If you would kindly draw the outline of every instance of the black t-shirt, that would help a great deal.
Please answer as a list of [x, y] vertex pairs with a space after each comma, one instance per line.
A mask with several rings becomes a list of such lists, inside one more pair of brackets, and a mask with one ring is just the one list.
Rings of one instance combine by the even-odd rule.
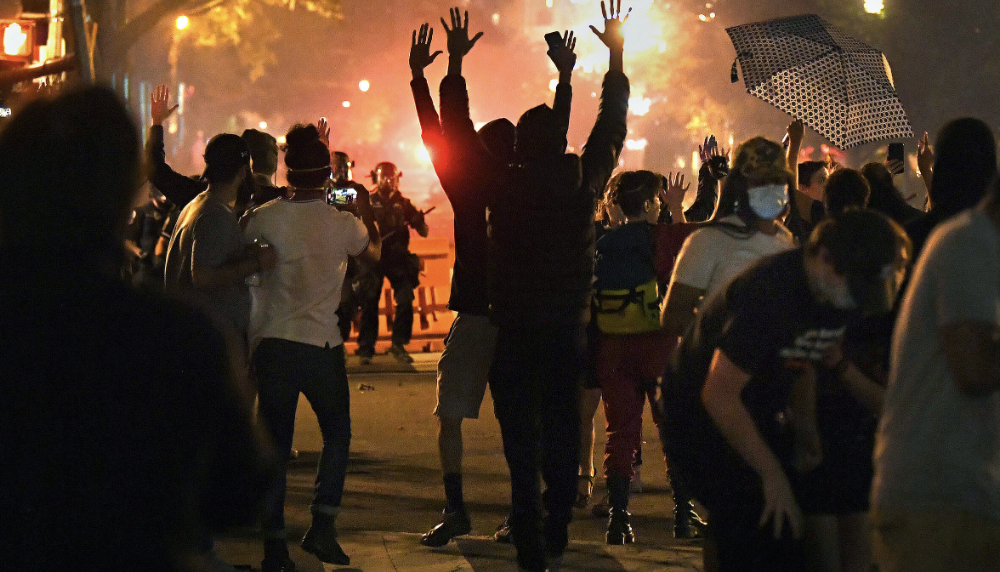
[[828, 347], [841, 338], [854, 314], [819, 304], [811, 293], [804, 270], [802, 249], [797, 249], [765, 258], [737, 277], [726, 287], [709, 300], [685, 335], [664, 376], [663, 396], [664, 404], [678, 425], [687, 424], [702, 442], [714, 442], [714, 454], [737, 455], [724, 440], [705, 410], [700, 397], [715, 349], [721, 349], [732, 362], [752, 377], [742, 393], [742, 400], [762, 435], [784, 466], [788, 467], [791, 461], [792, 445], [785, 415], [795, 372], [786, 365], [788, 360], [820, 360]]

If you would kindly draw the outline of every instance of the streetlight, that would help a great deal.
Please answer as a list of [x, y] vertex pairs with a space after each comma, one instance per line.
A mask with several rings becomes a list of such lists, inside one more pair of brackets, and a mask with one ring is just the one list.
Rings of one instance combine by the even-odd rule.
[[183, 16], [178, 17], [176, 21], [176, 28], [179, 30], [183, 30], [187, 27], [189, 23], [189, 18], [185, 15], [181, 15]]
[[359, 82], [359, 87], [360, 91], [364, 92], [368, 92], [370, 88], [370, 82], [367, 80], [363, 80]]
[[867, 13], [872, 14], [880, 14], [884, 9], [884, 4], [883, 0], [864, 0], [864, 8]]

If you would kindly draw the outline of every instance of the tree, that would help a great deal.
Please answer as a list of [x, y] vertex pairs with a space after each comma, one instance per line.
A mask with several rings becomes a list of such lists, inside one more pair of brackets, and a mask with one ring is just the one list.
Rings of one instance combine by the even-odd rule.
[[[341, 18], [340, 0], [154, 0], [141, 8], [137, 15], [128, 17], [132, 11], [127, 0], [97, 0], [88, 5], [92, 17], [98, 24], [97, 40], [99, 53], [98, 78], [109, 79], [114, 73], [128, 70], [128, 54], [131, 47], [164, 20], [171, 20], [183, 14], [192, 19], [196, 46], [233, 45], [239, 47], [240, 61], [249, 68], [251, 80], [260, 77], [267, 66], [275, 61], [271, 47], [281, 36], [279, 30], [269, 23], [265, 10], [276, 7], [291, 10], [301, 8], [325, 18]], [[243, 42], [243, 32], [249, 27], [253, 27], [254, 42]]]

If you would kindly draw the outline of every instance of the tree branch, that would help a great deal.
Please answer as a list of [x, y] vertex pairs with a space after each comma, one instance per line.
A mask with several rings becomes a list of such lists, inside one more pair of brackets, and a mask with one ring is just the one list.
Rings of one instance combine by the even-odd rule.
[[165, 18], [187, 12], [198, 12], [221, 4], [224, 0], [159, 0], [141, 14], [132, 19], [123, 27], [119, 28], [104, 49], [113, 57], [124, 54], [133, 44]]

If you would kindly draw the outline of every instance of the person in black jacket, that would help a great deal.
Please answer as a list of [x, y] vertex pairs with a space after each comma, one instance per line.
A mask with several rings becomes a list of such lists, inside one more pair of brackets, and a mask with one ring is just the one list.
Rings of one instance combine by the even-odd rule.
[[[208, 181], [199, 176], [188, 177], [175, 172], [166, 162], [163, 124], [177, 109], [178, 105], [169, 106], [169, 89], [161, 83], [152, 91], [150, 103], [152, 124], [149, 131], [146, 147], [146, 160], [148, 164], [149, 180], [162, 194], [180, 210], [208, 187]], [[242, 137], [251, 148], [253, 177], [247, 177], [239, 189], [234, 211], [239, 217], [250, 208], [284, 194], [284, 189], [272, 186], [269, 179], [276, 172], [277, 158], [276, 141], [272, 150], [267, 147], [266, 138], [273, 140], [269, 135], [255, 130], [245, 130]], [[273, 162], [274, 170], [267, 171]]]
[[[502, 170], [502, 183], [493, 186], [488, 218], [491, 243], [489, 252], [491, 316], [500, 331], [489, 382], [511, 476], [512, 503], [511, 528], [520, 568], [531, 571], [545, 571], [547, 559], [559, 560], [569, 540], [567, 529], [575, 499], [579, 451], [579, 396], [594, 260], [594, 214], [597, 194], [604, 188], [616, 165], [625, 139], [629, 84], [623, 72], [623, 39], [620, 1], [609, 17], [605, 14], [605, 32], [592, 29], [611, 51], [610, 65], [604, 81], [601, 110], [582, 155], [565, 154], [567, 124], [559, 112], [543, 105], [527, 111], [519, 120], [516, 133], [516, 163]], [[547, 489], [540, 495], [538, 472], [543, 474]], [[568, 82], [571, 67], [560, 70], [561, 81]], [[547, 513], [543, 525], [540, 496]]]
[[513, 159], [514, 125], [507, 119], [492, 120], [477, 133], [470, 117], [467, 88], [461, 73], [462, 60], [482, 34], [469, 39], [467, 11], [463, 23], [458, 8], [451, 11], [452, 28], [448, 28], [449, 70], [441, 85], [441, 118], [437, 114], [423, 71], [441, 52], [430, 53], [433, 31], [427, 23], [414, 33], [410, 56], [411, 85], [422, 130], [422, 137], [443, 188], [453, 207], [456, 258], [448, 308], [457, 313], [446, 341], [446, 346], [438, 365], [437, 405], [434, 412], [439, 421], [438, 443], [447, 505], [441, 522], [423, 536], [420, 542], [426, 546], [443, 546], [456, 536], [470, 533], [471, 522], [465, 507], [462, 491], [462, 420], [477, 418], [484, 396], [498, 331], [488, 318], [487, 277], [486, 171], [482, 165], [505, 165]]

